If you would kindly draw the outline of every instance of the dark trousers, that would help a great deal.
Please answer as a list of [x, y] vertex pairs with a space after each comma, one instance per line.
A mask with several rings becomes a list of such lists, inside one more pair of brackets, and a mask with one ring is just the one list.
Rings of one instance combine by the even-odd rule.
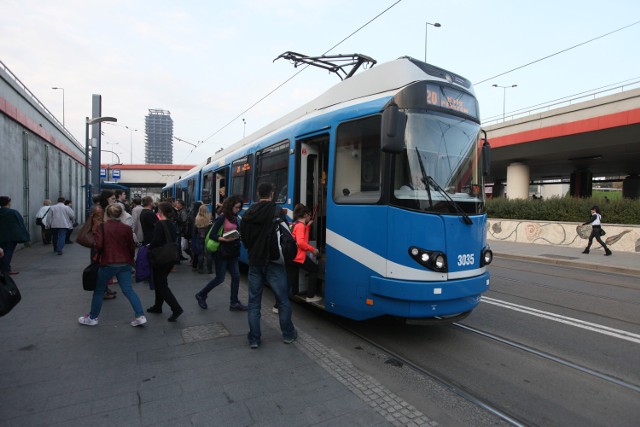
[[287, 270], [289, 281], [289, 286], [295, 293], [299, 293], [299, 269], [309, 272], [306, 295], [309, 297], [315, 296], [317, 289], [317, 283], [318, 265], [312, 261], [309, 257], [305, 257], [304, 263], [292, 262]]
[[155, 288], [155, 301], [154, 308], [161, 309], [164, 302], [166, 302], [174, 313], [183, 310], [168, 285], [168, 276], [174, 266], [171, 263], [170, 265], [158, 267], [153, 267], [152, 271], [153, 273], [153, 280]]
[[46, 228], [45, 225], [41, 225], [41, 233], [42, 241], [44, 245], [51, 244], [52, 236], [51, 230]]
[[588, 252], [592, 244], [594, 238], [597, 240], [604, 249], [607, 254], [611, 253], [611, 252], [605, 243], [602, 241], [601, 236], [601, 227], [599, 226], [593, 226], [592, 229], [591, 233], [589, 237], [588, 244], [586, 248], [587, 253]]
[[2, 272], [8, 273], [12, 271], [11, 267], [11, 263], [14, 252], [17, 246], [17, 242], [4, 242], [0, 244], [4, 252], [4, 256], [0, 260], [0, 264]]

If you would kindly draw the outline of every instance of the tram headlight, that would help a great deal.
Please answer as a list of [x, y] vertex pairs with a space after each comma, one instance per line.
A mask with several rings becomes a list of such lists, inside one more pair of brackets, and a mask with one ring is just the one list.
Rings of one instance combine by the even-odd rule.
[[413, 246], [415, 247], [410, 247], [408, 252], [412, 259], [413, 259], [421, 265], [431, 270], [439, 272], [447, 272], [447, 260], [445, 254], [437, 251], [431, 251], [420, 248]]
[[493, 258], [493, 254], [491, 249], [489, 247], [485, 247], [482, 252], [481, 263], [480, 267], [488, 265], [492, 262]]

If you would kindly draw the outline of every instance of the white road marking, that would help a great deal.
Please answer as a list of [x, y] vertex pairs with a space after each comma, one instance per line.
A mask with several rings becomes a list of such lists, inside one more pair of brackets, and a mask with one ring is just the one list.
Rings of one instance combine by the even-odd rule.
[[613, 337], [640, 344], [640, 335], [617, 329], [564, 316], [512, 303], [483, 296], [480, 301], [487, 303], [527, 314], [573, 326]]

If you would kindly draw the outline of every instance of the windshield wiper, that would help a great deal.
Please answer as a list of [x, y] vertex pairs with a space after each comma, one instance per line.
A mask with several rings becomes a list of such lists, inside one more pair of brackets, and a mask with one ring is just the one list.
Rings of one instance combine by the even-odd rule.
[[430, 187], [428, 179], [429, 178], [426, 172], [418, 147], [415, 147], [422, 175], [421, 179], [423, 183], [424, 184], [428, 195], [430, 209], [431, 207], [432, 209], [433, 205], [431, 194]]
[[416, 151], [418, 158], [422, 174], [422, 180], [426, 187], [428, 194], [430, 205], [431, 208], [433, 205], [431, 196], [430, 187], [432, 186], [444, 197], [448, 204], [454, 208], [456, 212], [462, 217], [463, 222], [469, 225], [473, 224], [473, 222], [469, 217], [451, 197], [431, 176], [427, 175], [418, 147], [416, 147]]

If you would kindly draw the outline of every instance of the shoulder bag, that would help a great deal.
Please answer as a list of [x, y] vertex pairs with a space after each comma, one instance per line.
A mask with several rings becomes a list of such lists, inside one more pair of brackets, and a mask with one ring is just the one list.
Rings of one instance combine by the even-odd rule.
[[5, 273], [0, 273], [0, 317], [8, 313], [19, 303], [21, 299], [21, 295], [15, 283], [9, 274]]
[[84, 223], [80, 229], [76, 238], [76, 242], [82, 246], [90, 248], [94, 247], [95, 241], [94, 236], [92, 230], [91, 224], [91, 220], [89, 217]]
[[[100, 265], [100, 258], [102, 251], [100, 251], [95, 254], [95, 258], [93, 258], [91, 264], [86, 267], [83, 271], [82, 276], [82, 283], [84, 291], [94, 291], [96, 287]], [[103, 234], [104, 236], [104, 224], [99, 224]], [[91, 234], [91, 235], [93, 239], [93, 234]]]
[[159, 247], [154, 248], [150, 252], [150, 259], [152, 267], [157, 267], [174, 263], [177, 259], [178, 250], [176, 242], [172, 242], [168, 227], [165, 222], [161, 222], [161, 226], [163, 227], [165, 235], [166, 243]]
[[[214, 227], [212, 224], [205, 238], [205, 246], [207, 251], [211, 253], [214, 253], [218, 251], [221, 242], [216, 240], [212, 238], [210, 238], [210, 234]], [[220, 228], [218, 233], [218, 237], [222, 236], [222, 234], [224, 227], [224, 221], [222, 225]]]
[[47, 216], [49, 212], [50, 208], [48, 208], [43, 217], [39, 218], [36, 218], [35, 221], [36, 225], [40, 226], [44, 225], [44, 222], [43, 222]]

